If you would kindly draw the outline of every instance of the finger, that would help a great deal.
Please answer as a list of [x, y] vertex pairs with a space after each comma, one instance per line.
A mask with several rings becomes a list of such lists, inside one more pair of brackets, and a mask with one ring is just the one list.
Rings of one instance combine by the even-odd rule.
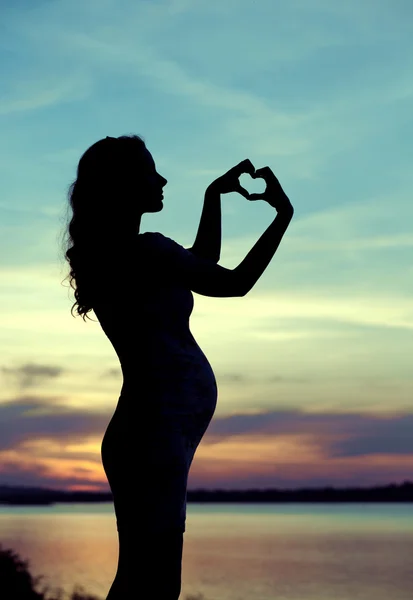
[[254, 171], [256, 172], [251, 176], [254, 178], [261, 178], [265, 179], [266, 175], [268, 172], [269, 167], [263, 167]]
[[240, 185], [239, 181], [237, 181], [234, 187], [234, 191], [242, 195], [247, 198], [249, 198], [249, 193], [245, 188]]
[[246, 159], [245, 162], [245, 168], [247, 173], [251, 174], [255, 173], [255, 168], [251, 161], [248, 159]]
[[248, 191], [244, 188], [241, 186], [240, 185], [237, 189], [238, 193], [239, 193], [244, 197], [247, 199], [250, 199], [250, 195]]
[[249, 194], [249, 198], [247, 199], [254, 201], [261, 199], [263, 199], [263, 196], [261, 194], [257, 193], [251, 193], [253, 194]]
[[249, 159], [246, 159], [242, 161], [237, 165], [237, 170], [241, 173], [247, 173], [252, 174], [255, 172], [255, 168], [252, 163]]

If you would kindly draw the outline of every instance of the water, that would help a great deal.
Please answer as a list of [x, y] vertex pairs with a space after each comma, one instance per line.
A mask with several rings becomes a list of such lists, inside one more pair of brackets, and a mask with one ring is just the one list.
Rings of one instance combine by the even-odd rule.
[[[203, 593], [205, 600], [401, 600], [411, 600], [413, 593], [413, 505], [409, 504], [190, 504], [187, 509], [187, 529], [184, 540], [182, 600], [189, 594]], [[0, 542], [4, 548], [11, 547], [30, 563], [32, 575], [47, 575], [44, 583], [71, 592], [75, 584], [80, 584], [89, 592], [105, 598], [116, 571], [117, 559], [117, 533], [112, 504], [60, 504], [50, 507], [0, 507]]]

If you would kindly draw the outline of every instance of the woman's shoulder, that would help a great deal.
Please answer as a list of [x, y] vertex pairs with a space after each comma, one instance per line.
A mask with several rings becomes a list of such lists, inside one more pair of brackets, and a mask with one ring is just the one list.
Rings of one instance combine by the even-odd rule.
[[169, 248], [179, 246], [174, 240], [170, 238], [159, 232], [151, 232], [146, 232], [138, 234], [138, 241], [145, 246], [152, 247]]
[[146, 241], [150, 239], [154, 239], [164, 237], [160, 232], [146, 231], [147, 232], [139, 233], [138, 236], [138, 240], [142, 240]]

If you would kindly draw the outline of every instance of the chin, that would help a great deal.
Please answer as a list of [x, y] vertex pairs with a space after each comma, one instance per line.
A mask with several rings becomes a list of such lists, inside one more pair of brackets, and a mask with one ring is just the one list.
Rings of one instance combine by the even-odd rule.
[[148, 208], [145, 212], [152, 213], [154, 213], [162, 211], [164, 207], [162, 201], [160, 201], [160, 202]]

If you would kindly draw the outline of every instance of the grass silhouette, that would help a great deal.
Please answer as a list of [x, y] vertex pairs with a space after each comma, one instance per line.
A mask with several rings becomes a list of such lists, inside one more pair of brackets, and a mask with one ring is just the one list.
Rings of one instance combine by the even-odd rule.
[[[39, 589], [40, 584], [44, 576], [33, 577], [29, 570], [29, 565], [28, 561], [24, 560], [12, 549], [4, 549], [0, 543], [0, 596], [8, 600], [66, 600], [67, 596], [60, 588], [53, 591], [46, 585]], [[68, 600], [101, 600], [98, 596], [85, 593], [81, 586], [75, 586]]]
[[[41, 575], [37, 577], [33, 577], [29, 570], [29, 562], [23, 559], [13, 550], [9, 548], [3, 548], [0, 543], [0, 598], [7, 600], [102, 600], [99, 596], [86, 593], [81, 585], [75, 585], [73, 590], [69, 596], [59, 588], [52, 590], [47, 586], [39, 587], [45, 576]], [[191, 594], [186, 596], [185, 600], [206, 600], [202, 594]]]

